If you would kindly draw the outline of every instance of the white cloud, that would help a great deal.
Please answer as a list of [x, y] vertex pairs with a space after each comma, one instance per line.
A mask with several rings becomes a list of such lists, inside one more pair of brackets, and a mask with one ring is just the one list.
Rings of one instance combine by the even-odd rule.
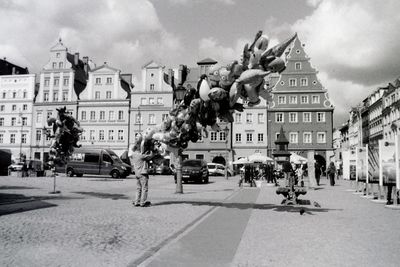
[[[175, 4], [184, 5], [196, 3], [195, 4], [203, 3], [207, 0], [168, 0], [173, 4]], [[236, 3], [235, 2], [234, 0], [208, 0], [208, 2], [215, 2], [228, 5], [232, 5]]]
[[14, 47], [14, 50], [1, 50], [2, 57], [12, 58], [23, 54], [38, 72], [49, 58], [49, 50], [57, 41], [60, 36], [71, 52], [79, 52], [83, 56], [90, 56], [98, 65], [106, 61], [112, 66], [121, 69], [125, 72], [138, 72], [143, 63], [154, 57], [159, 58], [177, 51], [182, 47], [180, 38], [167, 31], [160, 22], [156, 11], [152, 3], [146, 0], [109, 0], [87, 1], [76, 0], [64, 1], [43, 0], [39, 1], [27, 0], [10, 0], [0, 4], [0, 36], [8, 36], [0, 41], [0, 47]]

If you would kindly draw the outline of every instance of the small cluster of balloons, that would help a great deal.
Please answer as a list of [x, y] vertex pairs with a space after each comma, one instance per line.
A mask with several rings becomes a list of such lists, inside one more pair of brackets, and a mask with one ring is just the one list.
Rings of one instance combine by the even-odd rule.
[[79, 122], [70, 114], [67, 112], [66, 107], [62, 107], [64, 108], [56, 109], [58, 114], [56, 118], [53, 117], [48, 119], [47, 122], [48, 126], [52, 126], [52, 131], [47, 135], [51, 140], [49, 155], [49, 159], [48, 164], [52, 167], [55, 165], [60, 165], [65, 164], [73, 152], [75, 147], [81, 147], [77, 143], [83, 130], [80, 126]]
[[265, 84], [265, 77], [273, 73], [281, 73], [286, 67], [285, 62], [281, 57], [285, 50], [296, 37], [296, 34], [285, 41], [268, 49], [269, 38], [259, 31], [251, 45], [245, 44], [240, 62], [235, 61], [225, 66], [212, 66], [207, 73], [201, 76], [197, 84], [197, 88], [188, 87], [183, 99], [175, 108], [170, 111], [168, 118], [154, 128], [146, 130], [141, 141], [142, 152], [147, 153], [151, 151], [163, 155], [168, 151], [175, 153], [188, 147], [188, 142], [197, 142], [202, 136], [207, 137], [207, 125], [215, 131], [219, 131], [220, 127], [217, 123], [218, 118], [226, 122], [234, 122], [233, 113], [237, 111], [242, 112], [245, 106], [237, 101], [242, 98], [249, 108], [260, 103], [260, 95], [265, 99], [268, 94]]

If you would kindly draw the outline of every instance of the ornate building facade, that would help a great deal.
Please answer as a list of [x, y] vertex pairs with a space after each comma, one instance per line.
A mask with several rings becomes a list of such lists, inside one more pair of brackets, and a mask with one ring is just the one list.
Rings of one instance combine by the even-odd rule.
[[320, 82], [317, 77], [317, 70], [311, 66], [310, 59], [305, 52], [304, 47], [297, 36], [286, 54], [287, 67], [281, 74], [272, 92], [272, 100], [268, 108], [268, 120], [270, 124], [268, 143], [269, 151], [269, 155], [272, 155], [273, 143], [277, 138], [282, 125], [289, 142], [289, 151], [298, 153], [303, 156], [307, 157], [306, 152], [310, 150], [314, 150], [316, 155], [322, 156], [321, 161], [328, 160], [333, 153], [332, 141], [333, 119], [333, 112], [334, 108], [329, 99], [327, 91]]

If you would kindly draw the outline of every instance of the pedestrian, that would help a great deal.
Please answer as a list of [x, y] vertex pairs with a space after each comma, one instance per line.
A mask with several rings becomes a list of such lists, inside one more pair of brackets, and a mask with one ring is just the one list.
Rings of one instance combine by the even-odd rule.
[[22, 177], [28, 177], [28, 166], [26, 162], [26, 160], [23, 161], [22, 170]]
[[238, 183], [239, 187], [241, 187], [243, 182], [245, 179], [245, 168], [244, 166], [240, 168], [240, 178]]
[[148, 193], [148, 182], [149, 178], [148, 171], [148, 161], [152, 158], [153, 154], [142, 154], [141, 149], [142, 136], [139, 133], [135, 138], [135, 144], [132, 148], [132, 151], [130, 157], [130, 161], [134, 170], [137, 181], [137, 187], [135, 200], [133, 204], [137, 207], [146, 207], [152, 205], [147, 199]]
[[315, 176], [317, 184], [318, 187], [320, 184], [321, 169], [321, 165], [316, 161], [315, 164]]
[[304, 187], [303, 174], [303, 164], [301, 164], [299, 168], [298, 167], [296, 171], [297, 173], [298, 182], [299, 182], [301, 187]]
[[335, 180], [336, 168], [334, 162], [331, 161], [329, 165], [327, 170], [327, 174], [329, 177], [330, 181], [330, 185], [333, 186], [335, 185]]

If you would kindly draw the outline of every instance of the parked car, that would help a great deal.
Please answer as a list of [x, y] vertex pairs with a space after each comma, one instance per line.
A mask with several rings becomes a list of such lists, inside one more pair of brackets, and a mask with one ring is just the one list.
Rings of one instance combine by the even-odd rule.
[[[189, 160], [184, 160], [182, 163], [182, 181], [184, 182], [189, 181], [193, 181], [207, 183], [209, 182], [209, 174], [207, 166], [207, 163], [203, 160], [191, 159], [187, 159]], [[175, 183], [177, 182], [176, 172], [174, 175]]]
[[131, 167], [127, 164], [122, 162], [120, 158], [111, 150], [107, 149], [76, 149], [72, 155], [70, 161], [66, 164], [65, 169], [67, 176], [72, 177], [75, 175], [79, 177], [83, 176], [84, 174], [103, 175], [111, 175], [112, 178], [124, 178], [131, 173]]
[[20, 162], [12, 164], [8, 167], [10, 171], [21, 171], [23, 166], [23, 162]]
[[4, 175], [4, 176], [8, 175], [9, 166], [11, 165], [12, 161], [11, 150], [7, 149], [0, 149], [0, 175]]
[[[210, 177], [211, 176], [225, 176], [225, 166], [221, 164], [217, 163], [207, 163], [207, 165]], [[234, 175], [233, 174], [233, 173], [228, 167], [227, 171], [228, 171], [227, 175], [230, 176]]]
[[172, 169], [168, 166], [163, 164], [156, 167], [156, 174], [163, 175], [169, 175], [173, 173]]

